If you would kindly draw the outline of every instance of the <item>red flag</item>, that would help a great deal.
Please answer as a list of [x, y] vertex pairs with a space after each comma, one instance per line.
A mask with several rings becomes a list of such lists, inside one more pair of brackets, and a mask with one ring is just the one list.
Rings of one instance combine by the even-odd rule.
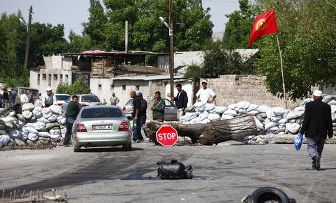
[[275, 13], [273, 9], [271, 10], [266, 12], [256, 17], [256, 18], [253, 24], [250, 34], [250, 38], [248, 42], [248, 46], [251, 46], [253, 43], [255, 41], [261, 37], [267, 35], [278, 32]]

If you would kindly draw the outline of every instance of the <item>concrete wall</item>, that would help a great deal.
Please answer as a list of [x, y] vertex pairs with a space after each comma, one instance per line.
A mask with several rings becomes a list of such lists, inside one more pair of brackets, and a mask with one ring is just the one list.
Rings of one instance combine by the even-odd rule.
[[[216, 101], [216, 105], [224, 105], [224, 106], [244, 100], [259, 105], [277, 106], [281, 106], [285, 107], [284, 100], [272, 95], [266, 88], [264, 84], [265, 77], [253, 76], [223, 75], [218, 78], [211, 79], [207, 79], [208, 81], [208, 88], [213, 89], [217, 96]], [[295, 103], [288, 101], [289, 107], [294, 107]]]
[[72, 83], [72, 72], [70, 71], [66, 71], [59, 69], [40, 69], [38, 70], [31, 70], [30, 73], [30, 87], [33, 88], [39, 89], [39, 91], [43, 94], [45, 91], [47, 87], [51, 87], [56, 93], [57, 86], [61, 83]]

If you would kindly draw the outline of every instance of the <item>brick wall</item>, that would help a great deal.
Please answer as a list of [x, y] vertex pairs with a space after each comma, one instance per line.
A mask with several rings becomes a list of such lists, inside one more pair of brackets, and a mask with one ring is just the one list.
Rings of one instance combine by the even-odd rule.
[[[281, 106], [285, 107], [284, 100], [272, 95], [266, 88], [264, 84], [265, 77], [256, 76], [252, 75], [245, 76], [241, 75], [222, 75], [218, 78], [207, 79], [208, 83], [208, 88], [212, 89], [217, 94], [216, 103], [218, 105], [222, 105], [226, 106], [237, 102], [245, 100], [251, 103], [259, 105], [276, 106]], [[292, 107], [297, 104], [293, 102], [288, 100], [288, 107]]]

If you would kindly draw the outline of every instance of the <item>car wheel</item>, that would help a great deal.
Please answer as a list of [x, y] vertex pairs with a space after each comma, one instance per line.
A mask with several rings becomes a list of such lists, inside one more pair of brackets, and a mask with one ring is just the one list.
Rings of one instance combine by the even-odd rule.
[[80, 146], [76, 147], [75, 145], [74, 148], [74, 152], [80, 152], [81, 150]]
[[128, 142], [130, 143], [124, 144], [122, 145], [122, 149], [126, 151], [131, 151], [132, 149], [132, 142]]

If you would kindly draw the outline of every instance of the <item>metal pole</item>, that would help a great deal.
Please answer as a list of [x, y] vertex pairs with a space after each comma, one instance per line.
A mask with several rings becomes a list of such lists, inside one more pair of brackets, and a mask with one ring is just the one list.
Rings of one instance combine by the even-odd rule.
[[125, 51], [127, 54], [128, 50], [128, 21], [125, 21]]
[[169, 27], [170, 45], [170, 53], [169, 62], [170, 68], [169, 66], [170, 78], [170, 96], [172, 99], [173, 101], [174, 93], [174, 51], [173, 26], [173, 20], [172, 16], [173, 10], [173, 0], [169, 0]]
[[27, 68], [28, 64], [29, 49], [30, 43], [30, 36], [31, 28], [32, 14], [33, 10], [32, 12], [32, 6], [30, 6], [29, 12], [29, 16], [28, 21], [27, 30], [26, 45], [25, 52], [24, 67]]
[[280, 63], [281, 67], [280, 65], [281, 69], [282, 81], [283, 91], [285, 103], [285, 107], [288, 108], [286, 94], [285, 85], [284, 78], [283, 65], [282, 52], [280, 48], [280, 44], [279, 42], [278, 35], [276, 35], [278, 48], [279, 49]]

